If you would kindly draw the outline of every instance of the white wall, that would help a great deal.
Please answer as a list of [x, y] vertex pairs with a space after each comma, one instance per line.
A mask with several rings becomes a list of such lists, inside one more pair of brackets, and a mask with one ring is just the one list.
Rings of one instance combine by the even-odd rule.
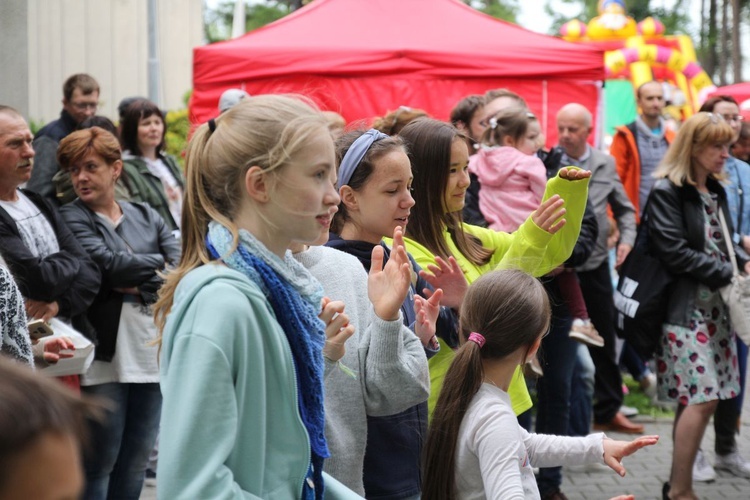
[[[16, 56], [11, 66], [5, 66], [0, 77], [0, 102], [17, 107], [30, 119], [46, 122], [57, 117], [61, 108], [62, 84], [69, 75], [81, 72], [90, 74], [99, 82], [101, 107], [98, 113], [117, 120], [116, 106], [122, 98], [135, 95], [148, 96], [148, 33], [147, 0], [1, 0], [0, 5], [0, 20], [13, 11], [16, 20], [23, 4], [27, 10], [25, 40], [18, 25], [12, 30], [0, 29], [0, 50], [18, 47], [21, 55], [28, 54], [24, 65]], [[182, 97], [192, 86], [192, 48], [203, 43], [201, 0], [157, 0], [160, 68], [160, 104], [163, 109], [183, 108]], [[18, 82], [27, 89], [11, 93], [5, 90], [13, 87], [8, 74], [24, 75]], [[3, 63], [8, 57], [0, 56]], [[0, 21], [1, 28], [6, 22]]]

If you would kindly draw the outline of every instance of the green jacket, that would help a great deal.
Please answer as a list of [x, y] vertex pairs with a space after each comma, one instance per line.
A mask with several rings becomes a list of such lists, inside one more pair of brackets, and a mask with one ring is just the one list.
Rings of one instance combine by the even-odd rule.
[[[144, 160], [138, 157], [131, 157], [123, 161], [123, 175], [122, 180], [130, 195], [130, 201], [146, 203], [156, 210], [164, 219], [168, 226], [173, 231], [177, 229], [179, 221], [175, 221], [169, 209], [169, 203], [161, 180], [150, 172]], [[170, 155], [163, 155], [163, 160], [183, 190], [185, 183], [181, 170], [175, 159]]]
[[[180, 499], [299, 499], [307, 486], [306, 475], [310, 461], [310, 442], [298, 410], [297, 385], [290, 347], [270, 305], [259, 288], [244, 275], [221, 265], [210, 264], [201, 266], [186, 275], [177, 287], [174, 303], [164, 331], [161, 349], [160, 372], [163, 398], [157, 492], [159, 498]], [[361, 498], [329, 476], [325, 475], [326, 498]]]

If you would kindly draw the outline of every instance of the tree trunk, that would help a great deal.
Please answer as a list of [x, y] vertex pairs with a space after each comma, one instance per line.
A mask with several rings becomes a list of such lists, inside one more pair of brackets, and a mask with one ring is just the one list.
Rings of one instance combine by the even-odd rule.
[[740, 0], [732, 0], [732, 30], [731, 34], [732, 42], [732, 57], [733, 79], [733, 83], [740, 83], [742, 80], [742, 61], [741, 28], [740, 23], [741, 13]]
[[719, 81], [721, 86], [727, 85], [728, 56], [727, 52], [729, 48], [728, 44], [729, 38], [728, 30], [729, 26], [728, 13], [728, 4], [730, 0], [722, 0], [722, 15], [720, 31], [719, 70]]
[[705, 70], [712, 78], [716, 78], [717, 54], [717, 49], [716, 45], [717, 39], [717, 0], [709, 0], [709, 11], [708, 28], [706, 44], [704, 48], [705, 60], [703, 65]]

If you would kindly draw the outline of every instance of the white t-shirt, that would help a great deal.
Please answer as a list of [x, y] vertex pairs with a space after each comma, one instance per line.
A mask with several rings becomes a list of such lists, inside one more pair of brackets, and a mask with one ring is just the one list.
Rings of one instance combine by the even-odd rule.
[[44, 258], [60, 251], [59, 244], [51, 224], [37, 206], [25, 195], [21, 191], [17, 191], [18, 201], [0, 201], [0, 205], [16, 223], [23, 241], [28, 250], [36, 257]]
[[154, 160], [144, 157], [142, 157], [151, 173], [160, 179], [162, 183], [167, 196], [170, 213], [179, 228], [181, 221], [182, 202], [183, 196], [182, 189], [169, 168], [162, 160], [158, 158]]
[[521, 499], [540, 499], [540, 494], [531, 467], [546, 467], [603, 462], [602, 432], [584, 437], [570, 437], [536, 434], [530, 434], [520, 426], [512, 409], [510, 398], [506, 392], [492, 385], [484, 383], [472, 400], [459, 430], [456, 454], [456, 486], [459, 499], [500, 499], [504, 500]]

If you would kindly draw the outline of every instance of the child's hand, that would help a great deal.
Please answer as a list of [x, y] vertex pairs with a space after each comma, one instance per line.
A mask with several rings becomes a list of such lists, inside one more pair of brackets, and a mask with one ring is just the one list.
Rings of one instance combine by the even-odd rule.
[[574, 168], [564, 167], [559, 170], [558, 174], [560, 178], [565, 179], [570, 181], [579, 180], [591, 177], [591, 172], [587, 170], [580, 169]]
[[387, 321], [392, 321], [398, 319], [401, 306], [405, 299], [411, 285], [411, 265], [405, 250], [401, 226], [394, 229], [393, 244], [388, 262], [383, 268], [384, 250], [379, 244], [373, 248], [371, 266], [368, 278], [368, 296], [378, 317]]
[[[466, 279], [460, 267], [454, 257], [449, 257], [447, 261], [436, 255], [435, 259], [437, 265], [427, 265], [428, 272], [424, 270], [420, 270], [419, 275], [426, 281], [436, 289], [440, 288], [444, 292], [441, 300], [441, 304], [451, 308], [458, 309], [462, 302], [468, 286]], [[432, 291], [426, 288], [422, 291], [427, 297], [431, 297]]]
[[555, 194], [539, 206], [538, 209], [531, 214], [531, 219], [537, 226], [551, 234], [555, 234], [565, 225], [566, 221], [563, 217], [566, 212], [564, 206], [564, 202], [559, 195]]
[[659, 436], [652, 435], [638, 438], [630, 442], [613, 440], [606, 438], [603, 441], [604, 454], [603, 458], [605, 463], [622, 477], [627, 473], [621, 462], [623, 458], [632, 454], [644, 447], [656, 444], [659, 440]]
[[416, 315], [415, 328], [415, 333], [418, 337], [424, 346], [435, 347], [430, 344], [436, 333], [436, 321], [439, 315], [440, 309], [440, 300], [443, 295], [442, 289], [438, 288], [428, 300], [418, 295], [414, 295], [414, 311]]
[[72, 358], [75, 353], [62, 351], [75, 351], [75, 346], [70, 338], [62, 336], [60, 337], [50, 337], [40, 340], [44, 343], [43, 352], [43, 357], [45, 362], [49, 364], [56, 364], [61, 359]]
[[323, 350], [323, 356], [329, 360], [335, 362], [339, 361], [345, 355], [345, 342], [354, 334], [355, 330], [354, 326], [349, 323], [349, 318], [344, 312], [344, 303], [340, 301], [332, 301], [328, 298], [324, 297], [322, 303], [322, 310], [318, 317], [326, 324], [325, 335], [326, 333], [326, 341]]

